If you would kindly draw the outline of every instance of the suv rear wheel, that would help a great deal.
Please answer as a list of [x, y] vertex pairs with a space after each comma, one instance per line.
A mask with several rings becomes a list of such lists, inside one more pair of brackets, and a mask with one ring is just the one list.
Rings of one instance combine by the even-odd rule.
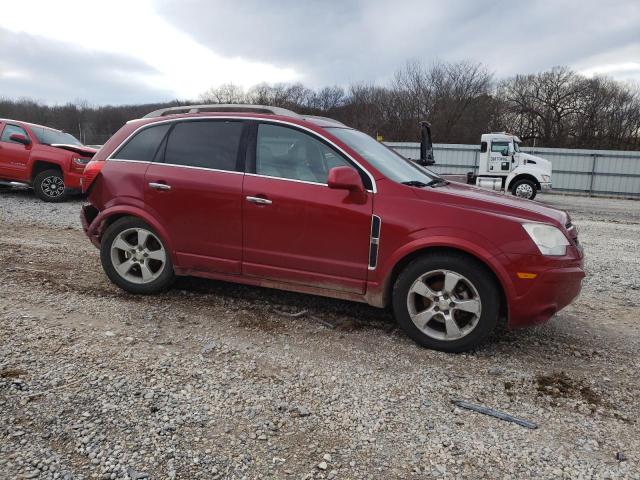
[[62, 202], [67, 198], [68, 194], [66, 190], [62, 173], [58, 170], [54, 169], [50, 169], [39, 173], [34, 179], [33, 183], [33, 187], [36, 194], [41, 200], [48, 202]]
[[394, 286], [392, 302], [395, 317], [402, 329], [415, 341], [425, 347], [448, 352], [460, 352], [474, 348], [486, 340], [498, 323], [500, 297], [495, 281], [484, 266], [466, 256], [452, 252], [440, 254], [431, 254], [420, 257], [408, 265], [398, 277]]
[[101, 259], [104, 270], [110, 280], [121, 288], [131, 293], [146, 294], [156, 293], [164, 290], [169, 287], [174, 278], [174, 274], [170, 254], [159, 236], [151, 227], [141, 220], [131, 217], [118, 220], [108, 227], [101, 241]]

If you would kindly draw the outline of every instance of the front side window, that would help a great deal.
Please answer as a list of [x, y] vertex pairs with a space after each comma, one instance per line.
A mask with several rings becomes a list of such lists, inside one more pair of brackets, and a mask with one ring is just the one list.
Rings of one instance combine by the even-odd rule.
[[21, 127], [15, 125], [7, 124], [5, 127], [1, 137], [0, 136], [0, 141], [5, 142], [16, 143], [20, 143], [10, 139], [10, 136], [14, 134], [19, 134], [25, 136], [25, 138], [29, 138], [25, 130]]
[[232, 171], [237, 170], [237, 162], [243, 123], [239, 121], [190, 121], [176, 123], [167, 140], [164, 162], [169, 164]]
[[353, 129], [341, 127], [332, 127], [325, 129], [328, 131], [355, 151], [381, 173], [391, 180], [400, 183], [417, 182], [427, 184], [440, 178], [437, 174], [401, 156], [393, 150], [364, 133]]
[[170, 126], [169, 124], [164, 124], [145, 128], [139, 132], [124, 145], [112, 158], [117, 159], [152, 162]]
[[508, 151], [509, 142], [504, 142], [496, 141], [491, 143], [491, 152], [496, 153], [501, 153], [506, 150]]
[[287, 127], [269, 124], [259, 124], [258, 129], [256, 151], [256, 173], [261, 175], [326, 184], [329, 170], [338, 166], [351, 166], [344, 158], [331, 148], [319, 140], [301, 131]]

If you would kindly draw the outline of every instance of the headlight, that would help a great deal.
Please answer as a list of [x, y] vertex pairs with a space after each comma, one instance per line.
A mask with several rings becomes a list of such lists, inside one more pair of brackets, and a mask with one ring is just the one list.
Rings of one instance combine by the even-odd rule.
[[78, 157], [74, 157], [73, 159], [73, 163], [79, 166], [83, 166], [83, 167], [88, 164], [91, 159], [91, 158]]
[[566, 248], [569, 244], [569, 242], [563, 233], [557, 228], [550, 225], [535, 223], [524, 223], [522, 226], [543, 255], [556, 256], [561, 256], [566, 254]]
[[541, 176], [543, 181], [544, 183], [545, 181], [545, 183], [550, 181], [551, 177], [552, 176], [547, 175], [543, 175]]

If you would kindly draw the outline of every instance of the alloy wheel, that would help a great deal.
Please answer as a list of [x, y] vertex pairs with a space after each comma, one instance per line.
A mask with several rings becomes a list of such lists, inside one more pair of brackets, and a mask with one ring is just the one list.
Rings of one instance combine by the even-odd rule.
[[437, 340], [451, 341], [463, 338], [475, 329], [481, 317], [482, 305], [478, 291], [471, 281], [458, 273], [448, 270], [433, 270], [422, 275], [414, 281], [407, 295], [407, 305], [410, 318], [416, 327], [427, 336]]
[[158, 237], [148, 230], [141, 228], [129, 228], [119, 233], [112, 242], [111, 249], [111, 259], [113, 266], [118, 274], [127, 281], [138, 284], [146, 284], [152, 282], [161, 275], [167, 262], [167, 255], [164, 247]]

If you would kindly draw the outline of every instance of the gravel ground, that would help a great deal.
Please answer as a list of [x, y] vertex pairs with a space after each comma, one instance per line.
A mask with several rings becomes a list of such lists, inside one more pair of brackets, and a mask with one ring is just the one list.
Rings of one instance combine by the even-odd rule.
[[[638, 307], [640, 303], [640, 202], [545, 195], [540, 200], [571, 211], [587, 253], [588, 277], [580, 299], [541, 327], [500, 334], [476, 353], [453, 355], [421, 349], [396, 328], [389, 313], [358, 304], [211, 281], [183, 279], [168, 293], [150, 297], [130, 296], [110, 284], [101, 270], [97, 251], [79, 231], [79, 200], [59, 205], [42, 204], [26, 191], [0, 192], [0, 443], [0, 477], [61, 479], [252, 478], [640, 478], [640, 438], [637, 425], [640, 403]], [[540, 428], [533, 430], [455, 407], [455, 399], [469, 400], [535, 422]], [[290, 316], [306, 309], [306, 315]]]

